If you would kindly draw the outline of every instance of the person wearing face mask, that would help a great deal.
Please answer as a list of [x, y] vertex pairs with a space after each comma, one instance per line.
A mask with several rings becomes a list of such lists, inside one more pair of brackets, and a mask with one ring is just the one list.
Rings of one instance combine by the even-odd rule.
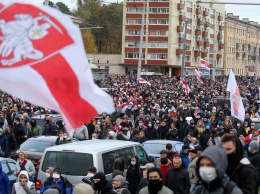
[[51, 116], [47, 115], [45, 119], [45, 121], [43, 135], [48, 135], [46, 136], [51, 135], [57, 135], [58, 128], [56, 124], [52, 122], [52, 120]]
[[240, 140], [235, 136], [233, 136], [229, 134], [226, 134], [222, 136], [221, 141], [222, 147], [225, 148], [228, 159], [228, 167], [226, 171], [227, 174], [230, 178], [230, 180], [235, 182], [242, 191], [245, 194], [253, 194], [255, 193], [256, 183], [256, 177], [255, 170], [253, 166], [250, 162], [244, 155], [244, 149]]
[[88, 170], [86, 177], [85, 176], [82, 180], [82, 182], [88, 184], [92, 186], [92, 188], [94, 188], [94, 184], [92, 180], [93, 176], [97, 173], [97, 171], [96, 167], [90, 167]]
[[35, 177], [36, 172], [35, 168], [32, 162], [30, 161], [32, 160], [27, 160], [27, 155], [25, 151], [20, 151], [19, 155], [19, 159], [17, 160], [16, 165], [15, 171], [18, 176], [19, 174], [22, 170], [26, 170], [29, 174], [30, 180], [33, 181], [34, 179], [34, 175]]
[[139, 184], [138, 188], [136, 192], [138, 194], [140, 191], [142, 189], [147, 186], [148, 186], [147, 171], [151, 168], [155, 166], [151, 163], [148, 163], [140, 167], [141, 173], [140, 173], [142, 177]]
[[190, 121], [190, 125], [187, 126], [186, 130], [185, 134], [186, 132], [185, 136], [186, 135], [190, 132], [192, 132], [194, 137], [196, 137], [197, 139], [198, 135], [198, 130], [196, 126], [195, 127], [195, 123], [194, 119], [191, 119]]
[[218, 146], [211, 146], [207, 148], [207, 149], [203, 151], [196, 164], [196, 172], [198, 176], [199, 182], [201, 182], [201, 184], [196, 185], [193, 191], [191, 191], [191, 194], [242, 194], [242, 192], [239, 188], [234, 182], [230, 181], [228, 176], [227, 176], [225, 172], [227, 168], [228, 164], [227, 157], [224, 149]]
[[75, 130], [73, 137], [81, 141], [86, 140], [90, 139], [89, 138], [89, 134], [88, 129], [86, 125], [83, 125], [79, 127]]
[[95, 190], [97, 193], [98, 194], [118, 194], [113, 190], [113, 186], [110, 181], [107, 181], [106, 178], [105, 174], [101, 172], [99, 172], [95, 174], [92, 178], [94, 185]]
[[13, 150], [15, 150], [17, 146], [17, 142], [15, 138], [15, 136], [11, 129], [11, 127], [12, 126], [8, 125], [6, 127], [6, 136], [8, 144], [8, 157], [11, 158], [11, 154]]
[[164, 140], [162, 139], [166, 139], [166, 134], [168, 133], [169, 129], [170, 128], [166, 125], [166, 121], [163, 120], [161, 123], [161, 126], [159, 127], [158, 128], [159, 139]]
[[144, 130], [145, 136], [147, 140], [154, 140], [159, 138], [157, 131], [154, 127], [153, 123], [154, 122], [150, 121], [148, 122], [148, 126], [146, 130]]
[[246, 136], [246, 132], [241, 123], [241, 121], [237, 121], [237, 123], [235, 127], [235, 128], [237, 131], [237, 135], [235, 136], [239, 137], [241, 135]]
[[13, 187], [12, 188], [12, 194], [36, 194], [36, 190], [35, 185], [33, 182], [29, 181], [29, 176], [27, 172], [27, 171], [23, 170], [25, 171], [21, 171], [18, 176], [18, 182], [14, 183]]
[[183, 140], [185, 136], [186, 129], [188, 126], [188, 124], [186, 120], [186, 115], [183, 114], [182, 113], [176, 123], [176, 127], [178, 130], [178, 135], [179, 141], [183, 141]]
[[28, 127], [28, 131], [29, 137], [41, 136], [42, 134], [42, 129], [38, 124], [37, 126], [37, 121], [34, 119], [33, 118], [30, 122], [30, 126]]
[[176, 125], [174, 121], [171, 125], [170, 129], [169, 130], [166, 135], [166, 139], [169, 140], [178, 141], [178, 128], [177, 130]]
[[50, 167], [48, 167], [45, 171], [46, 180], [43, 185], [45, 186], [51, 184], [52, 178], [52, 176], [54, 168]]
[[204, 130], [200, 137], [200, 143], [202, 150], [205, 150], [208, 145], [208, 142], [210, 138], [210, 134], [211, 135], [209, 126], [207, 126]]
[[138, 193], [141, 194], [173, 194], [173, 193], [170, 189], [163, 185], [162, 176], [162, 174], [159, 168], [153, 167], [147, 171], [148, 184], [149, 185], [145, 187]]
[[11, 194], [10, 182], [8, 176], [8, 174], [3, 171], [2, 168], [2, 163], [0, 163], [0, 178], [1, 176], [0, 185], [0, 193], [3, 194], [1, 193], [6, 194]]
[[0, 156], [3, 157], [7, 158], [8, 156], [8, 152], [9, 154], [8, 149], [8, 142], [6, 137], [3, 133], [3, 131], [0, 127]]
[[58, 186], [61, 191], [61, 194], [72, 194], [72, 184], [65, 178], [61, 176], [61, 169], [57, 168], [54, 168], [53, 172], [52, 177], [49, 178], [48, 184], [45, 185], [41, 188], [40, 193], [41, 194], [42, 194], [52, 186]]
[[131, 163], [128, 167], [127, 169], [126, 180], [128, 183], [128, 188], [131, 193], [135, 193], [136, 192], [138, 187], [140, 183], [140, 175], [139, 177], [140, 169], [139, 160], [137, 156], [135, 155], [134, 154], [131, 158]]

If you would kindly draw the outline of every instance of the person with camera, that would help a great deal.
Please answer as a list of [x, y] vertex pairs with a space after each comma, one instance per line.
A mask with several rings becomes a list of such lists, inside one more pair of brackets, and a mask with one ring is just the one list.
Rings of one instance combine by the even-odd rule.
[[56, 140], [55, 145], [59, 145], [64, 144], [71, 142], [71, 140], [68, 136], [68, 134], [65, 130], [65, 132], [60, 131], [58, 138]]

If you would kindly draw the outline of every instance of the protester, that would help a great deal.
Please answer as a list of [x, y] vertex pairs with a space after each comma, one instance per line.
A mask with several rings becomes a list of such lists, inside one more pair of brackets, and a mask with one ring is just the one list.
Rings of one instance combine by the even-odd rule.
[[127, 184], [125, 180], [125, 177], [124, 177], [120, 175], [116, 175], [118, 176], [114, 177], [113, 181], [114, 191], [115, 189], [116, 193], [125, 194], [131, 194], [127, 187]]
[[99, 172], [95, 174], [92, 178], [94, 184], [95, 192], [96, 190], [98, 194], [100, 193], [101, 194], [117, 194], [114, 190], [113, 192], [113, 187], [111, 183], [110, 182], [106, 180], [106, 177], [104, 173], [100, 172]]
[[3, 194], [11, 194], [10, 182], [9, 179], [8, 174], [3, 171], [2, 167], [2, 163], [0, 161], [0, 178], [1, 176], [0, 185], [0, 193]]
[[114, 178], [118, 175], [120, 175], [124, 176], [123, 174], [126, 166], [126, 162], [124, 157], [119, 157], [121, 158], [116, 159], [114, 163], [114, 170], [112, 176], [112, 178]]
[[76, 185], [73, 190], [73, 194], [94, 194], [94, 190], [93, 189], [90, 185], [82, 183], [80, 183]]
[[84, 125], [83, 125], [79, 127], [75, 130], [73, 137], [77, 139], [82, 141], [83, 140], [87, 140], [89, 139], [89, 135], [88, 128]]
[[6, 135], [8, 146], [8, 157], [11, 157], [11, 152], [16, 149], [17, 145], [17, 140], [16, 142], [15, 136], [11, 129], [11, 127], [12, 126], [8, 125], [6, 127]]
[[42, 129], [38, 124], [37, 126], [37, 121], [34, 119], [33, 118], [30, 122], [30, 127], [28, 129], [28, 133], [29, 137], [41, 136], [42, 134]]
[[[155, 166], [151, 163], [148, 163], [144, 165], [140, 167], [140, 168], [142, 175], [141, 174], [142, 178], [141, 179], [137, 190], [136, 193], [139, 193], [140, 190], [149, 185], [147, 184], [149, 183], [147, 177], [147, 171], [151, 168]], [[139, 175], [140, 177], [140, 174]]]
[[188, 168], [189, 177], [191, 185], [190, 191], [192, 191], [193, 190], [195, 186], [198, 181], [198, 176], [196, 170], [197, 161], [198, 159], [197, 154], [197, 150], [193, 149], [191, 149], [187, 152], [189, 153], [190, 162]]
[[9, 148], [8, 143], [7, 137], [3, 134], [3, 131], [0, 127], [0, 156], [3, 157], [7, 158], [9, 153], [8, 148]]
[[36, 190], [35, 185], [33, 182], [29, 181], [29, 175], [26, 170], [23, 170], [19, 173], [18, 178], [16, 183], [14, 183], [12, 190], [12, 194], [18, 194], [22, 193], [29, 194], [36, 194]]
[[209, 147], [203, 151], [200, 157], [197, 161], [196, 168], [196, 172], [201, 183], [201, 184], [196, 186], [194, 190], [190, 193], [193, 194], [210, 194], [208, 193], [215, 194], [242, 194], [242, 192], [234, 182], [230, 181], [225, 172], [227, 168], [228, 164], [227, 157], [224, 149], [220, 147], [216, 146], [212, 146], [210, 147]]
[[168, 155], [167, 156], [167, 151], [166, 150], [162, 150], [160, 153], [160, 158], [157, 158], [154, 162], [154, 166], [158, 168], [160, 168], [161, 162], [161, 158], [167, 158], [168, 161], [168, 164], [172, 164], [171, 159], [170, 161], [167, 157]]
[[129, 190], [132, 194], [136, 192], [140, 182], [140, 175], [139, 177], [140, 169], [139, 160], [137, 156], [136, 155], [132, 155], [134, 156], [131, 156], [131, 164], [128, 166], [127, 171], [126, 180], [128, 184], [128, 188]]

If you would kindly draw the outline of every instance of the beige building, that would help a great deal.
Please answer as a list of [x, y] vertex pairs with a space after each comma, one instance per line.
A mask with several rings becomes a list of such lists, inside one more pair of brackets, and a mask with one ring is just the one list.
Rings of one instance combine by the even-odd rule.
[[[225, 74], [228, 75], [231, 68], [234, 70], [235, 75], [247, 75], [247, 67], [252, 64], [257, 66], [257, 56], [259, 55], [259, 51], [257, 54], [257, 46], [260, 42], [260, 25], [256, 22], [250, 21], [246, 18], [240, 20], [238, 15], [237, 17], [231, 13], [226, 13], [225, 32], [225, 39], [224, 58]], [[260, 75], [260, 67], [256, 68], [258, 72], [258, 75]]]
[[139, 0], [124, 0], [123, 13], [122, 55], [121, 61], [121, 65], [126, 68], [126, 72], [136, 72], [138, 63], [140, 34], [141, 35], [142, 13], [145, 6], [144, 41], [142, 52], [142, 69], [146, 71], [152, 66], [161, 66], [169, 76], [180, 75], [182, 60], [182, 51], [184, 39], [184, 21], [186, 17], [189, 21], [187, 35], [187, 47], [185, 61], [185, 68], [190, 74], [194, 74], [194, 67], [197, 66], [200, 68], [200, 57], [205, 58], [212, 66], [214, 59], [214, 49], [216, 52], [216, 75], [224, 74], [223, 61], [223, 54], [225, 10], [225, 5], [212, 5], [212, 7], [208, 4], [197, 4], [195, 0], [151, 0], [147, 1]]

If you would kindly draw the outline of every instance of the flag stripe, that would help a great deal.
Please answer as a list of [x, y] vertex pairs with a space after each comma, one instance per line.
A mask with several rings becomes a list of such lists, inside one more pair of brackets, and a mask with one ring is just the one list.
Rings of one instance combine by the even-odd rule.
[[[89, 103], [85, 100], [80, 97], [79, 92], [79, 83], [77, 78], [70, 66], [64, 58], [59, 53], [46, 61], [36, 64], [31, 67], [38, 72], [43, 78], [48, 86], [50, 90], [57, 102], [59, 102], [59, 106], [62, 112], [66, 117], [69, 121], [72, 127], [77, 127], [83, 124], [82, 121], [86, 121], [90, 120], [98, 114], [95, 108]], [[81, 114], [84, 112], [86, 114]], [[55, 71], [52, 70], [55, 69]], [[63, 94], [66, 93], [66, 95]]]

